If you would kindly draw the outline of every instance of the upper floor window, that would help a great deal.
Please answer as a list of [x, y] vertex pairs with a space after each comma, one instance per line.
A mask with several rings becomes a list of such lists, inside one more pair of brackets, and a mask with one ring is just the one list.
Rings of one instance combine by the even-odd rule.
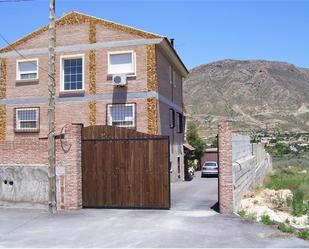
[[38, 132], [39, 130], [39, 108], [16, 108], [15, 111], [15, 131], [18, 132]]
[[175, 70], [173, 70], [173, 81], [174, 87], [176, 87], [177, 77], [176, 79], [177, 75], [177, 74]]
[[38, 59], [28, 59], [26, 60], [19, 60], [17, 61], [16, 80], [37, 80], [38, 78]]
[[170, 84], [173, 84], [174, 82], [174, 71], [172, 66], [169, 66], [169, 78]]
[[135, 127], [135, 104], [131, 103], [133, 104], [108, 104], [107, 107], [107, 116], [108, 120], [107, 121], [108, 125], [112, 125], [120, 127], [124, 127], [133, 128]]
[[175, 88], [176, 86], [176, 73], [173, 67], [171, 66], [169, 66], [169, 78], [170, 84], [174, 85]]
[[123, 51], [121, 52], [109, 52], [108, 55], [108, 73], [109, 75], [120, 74], [125, 74], [133, 76], [137, 75], [136, 74], [136, 70], [135, 53], [132, 51]]
[[84, 90], [84, 55], [74, 55], [72, 56], [62, 56], [61, 59], [61, 91], [73, 91]]

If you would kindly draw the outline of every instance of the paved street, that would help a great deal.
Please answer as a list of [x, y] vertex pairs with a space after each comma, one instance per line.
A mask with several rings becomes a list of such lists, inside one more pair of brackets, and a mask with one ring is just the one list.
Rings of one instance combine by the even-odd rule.
[[27, 209], [0, 209], [0, 247], [309, 247], [309, 243], [299, 239], [288, 237], [276, 230], [255, 222], [248, 221], [235, 215], [223, 216], [211, 209], [217, 201], [217, 178], [200, 178], [198, 174], [192, 182], [181, 182], [172, 184], [172, 210], [132, 210], [88, 209], [77, 211], [59, 213], [53, 217], [45, 211]]

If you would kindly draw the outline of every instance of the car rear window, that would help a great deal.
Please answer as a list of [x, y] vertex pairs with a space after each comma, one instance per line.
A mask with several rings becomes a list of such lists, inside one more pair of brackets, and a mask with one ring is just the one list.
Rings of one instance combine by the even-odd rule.
[[205, 163], [204, 166], [217, 166], [217, 164], [215, 163]]

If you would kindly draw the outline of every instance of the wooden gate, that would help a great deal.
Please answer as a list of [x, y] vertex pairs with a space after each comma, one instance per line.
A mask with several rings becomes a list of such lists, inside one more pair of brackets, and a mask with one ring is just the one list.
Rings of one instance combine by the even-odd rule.
[[155, 208], [166, 209], [170, 208], [169, 146], [169, 139], [165, 136], [155, 136], [142, 133], [129, 129], [107, 126], [91, 126], [83, 128], [82, 134], [82, 181], [83, 207], [122, 208]]

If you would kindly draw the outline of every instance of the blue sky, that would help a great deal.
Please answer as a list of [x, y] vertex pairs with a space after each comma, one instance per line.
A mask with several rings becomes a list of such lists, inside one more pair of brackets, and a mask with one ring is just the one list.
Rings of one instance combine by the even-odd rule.
[[[115, 0], [111, 1], [103, 0], [56, 0], [56, 13], [57, 17], [72, 10], [78, 11], [124, 24], [167, 36], [175, 39], [175, 47], [186, 65], [190, 69], [201, 64], [223, 59], [261, 59], [285, 61], [303, 67], [309, 68], [309, 0], [292, 0], [288, 1], [272, 0], [246, 0], [231, 1], [189, 0], [159, 0], [147, 1]], [[48, 23], [48, 0], [35, 0], [23, 2], [7, 3], [0, 1], [0, 33], [11, 42]], [[4, 42], [0, 39], [0, 47], [5, 46]]]

